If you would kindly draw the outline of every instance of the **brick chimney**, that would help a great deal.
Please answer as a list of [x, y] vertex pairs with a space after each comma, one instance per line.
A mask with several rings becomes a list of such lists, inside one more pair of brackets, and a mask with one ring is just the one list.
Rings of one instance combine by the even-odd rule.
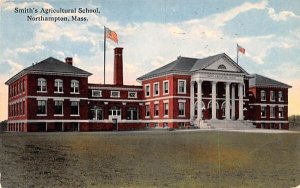
[[114, 54], [115, 52], [114, 59], [114, 85], [123, 85], [123, 59], [122, 54], [123, 48], [120, 48], [118, 47], [114, 49]]
[[71, 57], [66, 57], [65, 59], [65, 63], [70, 64], [68, 65], [73, 65], [73, 58]]

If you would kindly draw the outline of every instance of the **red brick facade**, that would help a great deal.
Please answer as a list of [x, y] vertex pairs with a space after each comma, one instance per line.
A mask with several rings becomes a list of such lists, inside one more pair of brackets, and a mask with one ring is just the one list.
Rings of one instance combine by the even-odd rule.
[[[123, 85], [123, 67], [122, 48], [115, 48], [115, 57], [114, 84], [94, 84], [88, 83], [88, 74], [82, 74], [78, 73], [70, 74], [47, 72], [43, 73], [29, 72], [25, 74], [20, 73], [10, 79], [7, 83], [9, 88], [8, 109], [8, 131], [30, 132], [37, 131], [100, 131], [123, 130], [132, 130], [150, 128], [177, 128], [191, 125], [191, 114], [190, 110], [191, 90], [191, 74], [174, 73], [162, 75], [142, 80], [140, 86], [133, 86]], [[244, 79], [243, 106], [243, 116], [245, 120], [250, 120], [258, 127], [279, 129], [288, 129], [288, 88], [249, 87], [249, 79]], [[203, 121], [211, 119], [212, 115], [211, 103], [212, 99], [212, 85], [210, 81], [204, 81], [202, 84], [202, 99], [203, 103], [202, 116]], [[216, 118], [220, 120], [225, 119], [225, 82], [218, 82], [216, 86]], [[238, 84], [231, 84], [233, 90], [230, 89], [231, 95], [235, 96], [234, 100], [238, 101]], [[239, 116], [239, 104], [235, 101], [235, 121]], [[266, 100], [262, 100], [261, 90], [265, 90]], [[72, 58], [67, 58], [66, 63], [72, 67]], [[271, 90], [275, 96], [275, 100], [270, 100], [270, 96]], [[266, 109], [262, 117], [262, 106]], [[194, 87], [194, 91], [197, 91], [197, 83]], [[279, 91], [282, 96], [279, 101]], [[235, 94], [231, 93], [235, 90]]]

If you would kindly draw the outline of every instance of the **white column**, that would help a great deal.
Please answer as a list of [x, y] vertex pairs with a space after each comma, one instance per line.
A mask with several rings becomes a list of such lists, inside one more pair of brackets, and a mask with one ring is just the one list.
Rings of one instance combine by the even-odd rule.
[[228, 121], [230, 118], [230, 83], [228, 82], [226, 82], [226, 88], [225, 92], [226, 90], [225, 96], [226, 94], [226, 99], [225, 106], [226, 104], [225, 109], [225, 116]]
[[239, 120], [243, 120], [244, 119], [243, 116], [243, 83], [239, 83], [238, 88], [239, 102]]
[[218, 82], [213, 81], [211, 82], [212, 86], [212, 118], [213, 120], [216, 119], [216, 83]]
[[201, 108], [202, 100], [202, 82], [201, 80], [197, 82], [198, 85], [197, 89], [198, 87], [198, 91], [197, 94], [198, 92], [197, 98], [197, 102], [198, 100], [197, 105], [197, 119], [200, 120], [202, 119], [202, 106]]
[[194, 102], [195, 104], [194, 100], [195, 102], [194, 97], [194, 81], [191, 81], [190, 86], [190, 119], [193, 120], [194, 120], [194, 114], [195, 116], [194, 111]]
[[231, 107], [232, 111], [231, 116], [232, 116], [232, 120], [235, 120], [235, 84], [232, 84], [232, 96], [231, 101], [232, 109]]

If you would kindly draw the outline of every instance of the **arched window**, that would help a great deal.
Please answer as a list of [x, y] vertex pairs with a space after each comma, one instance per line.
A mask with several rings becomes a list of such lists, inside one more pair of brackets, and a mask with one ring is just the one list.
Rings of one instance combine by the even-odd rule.
[[221, 69], [226, 70], [226, 66], [222, 64], [218, 66], [218, 69]]
[[39, 78], [38, 80], [37, 87], [37, 91], [40, 92], [46, 92], [47, 90], [47, 86], [46, 79], [43, 78]]
[[79, 81], [76, 80], [72, 80], [71, 83], [71, 93], [76, 94], [74, 93], [78, 94], [79, 92]]
[[60, 93], [64, 92], [63, 91], [63, 81], [60, 79], [55, 79], [54, 88], [55, 86], [55, 92]]
[[121, 109], [119, 107], [115, 106], [113, 106], [109, 111], [109, 115], [118, 116], [122, 115], [121, 114]]
[[[211, 109], [212, 107], [212, 101], [209, 101], [208, 105], [208, 109]], [[216, 109], [219, 109], [219, 105], [217, 101], [216, 102]]]
[[266, 92], [263, 90], [261, 90], [261, 101], [266, 101]]
[[103, 109], [97, 106], [94, 106], [91, 110], [91, 119], [96, 120], [103, 120]]
[[127, 113], [126, 117], [127, 115], [126, 119], [129, 120], [137, 120], [138, 118], [138, 111], [136, 107], [129, 107], [127, 111]]

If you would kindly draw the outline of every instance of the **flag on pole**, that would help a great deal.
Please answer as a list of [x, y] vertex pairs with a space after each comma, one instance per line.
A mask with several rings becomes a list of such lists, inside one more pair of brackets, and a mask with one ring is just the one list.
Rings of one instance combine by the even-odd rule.
[[237, 48], [238, 52], [240, 52], [245, 55], [245, 48], [242, 47], [237, 44]]
[[106, 29], [106, 37], [109, 38], [115, 42], [118, 43], [118, 38], [117, 33], [113, 31], [108, 28], [104, 28]]

